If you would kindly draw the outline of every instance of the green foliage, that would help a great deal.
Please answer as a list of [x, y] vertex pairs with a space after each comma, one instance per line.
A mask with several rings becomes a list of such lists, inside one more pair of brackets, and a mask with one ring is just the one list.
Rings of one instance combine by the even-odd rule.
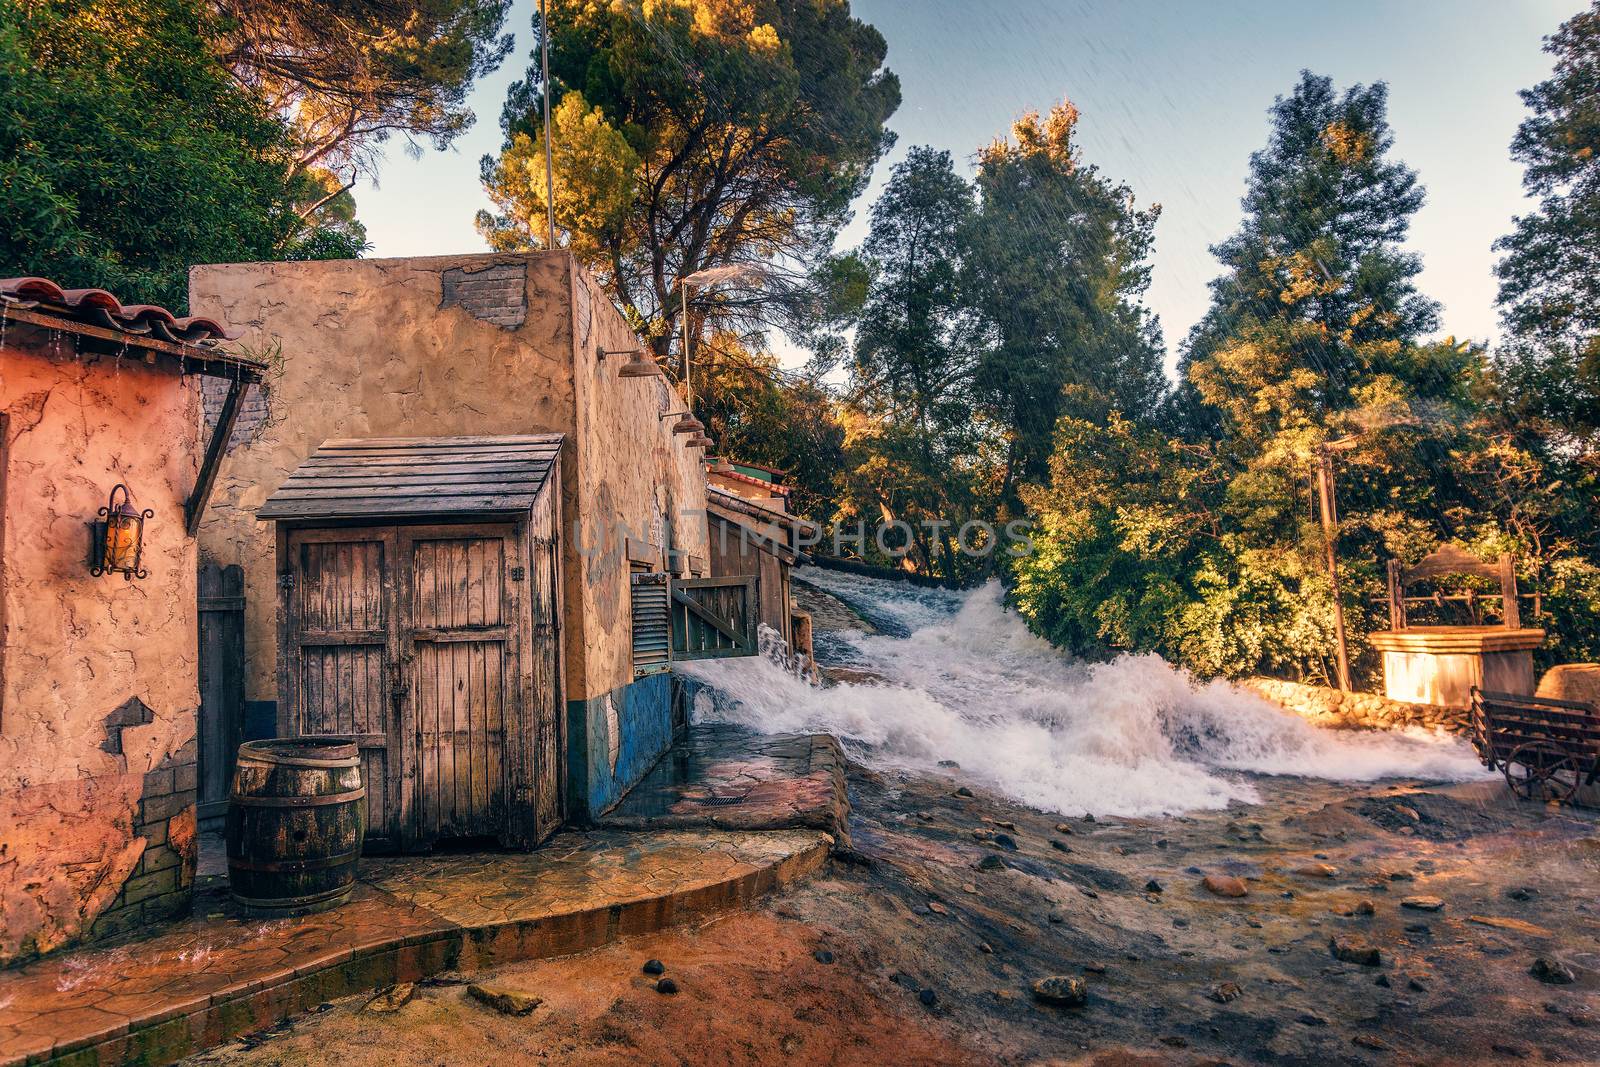
[[[678, 279], [706, 268], [744, 266], [760, 272], [763, 285], [731, 285], [699, 295], [688, 326], [696, 338], [731, 329], [757, 348], [771, 325], [802, 331], [819, 305], [814, 271], [827, 260], [833, 236], [891, 138], [883, 124], [899, 104], [898, 82], [882, 65], [886, 45], [875, 29], [853, 18], [846, 0], [673, 0], [669, 2], [556, 0], [550, 5], [550, 65], [562, 178], [555, 195], [557, 229], [664, 357], [680, 335]], [[512, 88], [502, 119], [508, 141], [500, 157], [483, 160], [483, 176], [498, 213], [480, 215], [479, 226], [499, 248], [548, 247], [541, 126], [542, 86], [537, 64]]]
[[156, 302], [178, 309], [187, 304], [187, 267], [193, 263], [272, 257], [294, 225], [283, 128], [265, 107], [241, 91], [207, 52], [203, 14], [188, 0], [57, 0], [45, 3], [0, 0], [0, 212], [8, 221], [0, 240], [0, 274], [44, 274], [74, 286], [105, 286], [126, 300]]
[[1112, 183], [1083, 161], [1073, 139], [1080, 113], [1066, 102], [1043, 117], [1029, 112], [1013, 125], [1011, 140], [997, 140], [980, 154], [977, 184], [981, 204], [967, 243], [965, 285], [984, 334], [974, 380], [981, 406], [1006, 433], [1007, 453], [1001, 488], [1005, 503], [1013, 505], [1016, 484], [1046, 477], [1053, 429], [1060, 416], [1103, 419], [1113, 410], [1151, 410], [1165, 393], [1158, 325], [1137, 302], [1149, 281], [1148, 258], [1159, 208], [1135, 210], [1128, 188]]
[[1341, 597], [1356, 673], [1370, 678], [1377, 666], [1365, 635], [1384, 627], [1385, 560], [1412, 561], [1450, 539], [1489, 559], [1504, 550], [1519, 554], [1524, 584], [1550, 594], [1553, 660], [1592, 656], [1600, 608], [1591, 534], [1565, 467], [1506, 417], [1506, 377], [1481, 349], [1452, 341], [1423, 343], [1437, 310], [1411, 282], [1421, 265], [1398, 247], [1423, 196], [1411, 171], [1390, 158], [1384, 86], [1357, 86], [1337, 95], [1328, 80], [1305, 74], [1291, 95], [1274, 103], [1269, 145], [1254, 155], [1240, 232], [1213, 249], [1227, 270], [1213, 284], [1212, 308], [1188, 339], [1176, 436], [1148, 407], [1104, 422], [1065, 418], [1058, 427], [1048, 486], [1023, 494], [1037, 520], [1039, 553], [1014, 565], [1014, 598], [1039, 631], [1082, 654], [1152, 649], [1203, 674], [1269, 673], [1333, 681], [1332, 595], [1309, 481], [1317, 450], [1335, 443]]

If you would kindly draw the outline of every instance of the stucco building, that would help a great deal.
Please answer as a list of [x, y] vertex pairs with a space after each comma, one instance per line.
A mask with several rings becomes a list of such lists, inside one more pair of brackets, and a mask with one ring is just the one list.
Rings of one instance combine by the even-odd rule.
[[202, 459], [200, 379], [214, 378], [222, 396], [259, 376], [260, 366], [216, 347], [224, 328], [206, 317], [178, 319], [156, 306], [125, 306], [103, 290], [63, 290], [42, 278], [0, 280], [0, 964], [175, 914], [187, 906], [195, 868], [195, 787], [197, 718], [196, 541], [186, 527], [204, 506], [207, 467]]
[[565, 817], [581, 821], [611, 807], [669, 746], [677, 720], [672, 679], [635, 639], [637, 575], [707, 575], [706, 483], [701, 451], [671, 427], [684, 406], [676, 389], [661, 377], [624, 377], [619, 370], [642, 345], [593, 279], [561, 251], [401, 259], [199, 266], [191, 271], [191, 307], [243, 329], [242, 344], [275, 366], [235, 431], [199, 538], [207, 560], [243, 566], [246, 578], [246, 695], [260, 722], [279, 722], [279, 548], [276, 524], [259, 516], [264, 503], [327, 441], [558, 435], [559, 601]]

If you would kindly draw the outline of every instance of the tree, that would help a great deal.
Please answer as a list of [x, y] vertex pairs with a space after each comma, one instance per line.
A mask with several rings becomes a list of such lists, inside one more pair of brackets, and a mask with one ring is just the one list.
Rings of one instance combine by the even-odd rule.
[[1595, 477], [1600, 449], [1600, 2], [1564, 23], [1545, 43], [1545, 51], [1556, 58], [1552, 77], [1520, 94], [1532, 113], [1521, 123], [1511, 146], [1513, 157], [1525, 166], [1523, 187], [1540, 201], [1537, 209], [1514, 220], [1514, 229], [1494, 246], [1507, 255], [1497, 264], [1501, 316], [1512, 341], [1500, 351], [1498, 361], [1516, 415], [1539, 431], [1556, 455], [1576, 457]]
[[984, 336], [974, 383], [984, 408], [1009, 437], [1002, 492], [1008, 506], [1015, 506], [1018, 481], [1045, 481], [1055, 424], [1063, 415], [1102, 421], [1114, 411], [1143, 414], [1158, 405], [1164, 391], [1159, 327], [1137, 301], [1149, 282], [1148, 256], [1160, 208], [1135, 209], [1128, 188], [1112, 183], [1083, 161], [1073, 139], [1080, 113], [1069, 101], [1042, 117], [1030, 112], [1013, 124], [1011, 140], [998, 140], [980, 153], [977, 184], [982, 200], [967, 243], [965, 284], [981, 320]]
[[852, 17], [846, 0], [677, 0], [673, 2], [553, 0], [549, 12], [551, 86], [543, 86], [537, 64], [513, 87], [501, 121], [508, 141], [500, 156], [483, 160], [484, 180], [498, 214], [481, 213], [478, 226], [497, 248], [547, 247], [562, 240], [546, 233], [541, 105], [544, 91], [552, 93], [559, 181], [554, 192], [557, 228], [580, 261], [593, 270], [661, 357], [674, 345], [681, 305], [677, 279], [709, 267], [745, 266], [760, 272], [765, 284], [701, 293], [691, 314], [690, 330], [698, 337], [730, 329], [755, 348], [770, 325], [799, 330], [814, 317], [819, 303], [811, 274], [825, 263], [834, 234], [891, 138], [883, 124], [899, 104], [899, 83], [882, 65], [886, 47], [879, 32]]
[[188, 265], [199, 262], [271, 258], [293, 230], [294, 189], [288, 175], [284, 129], [273, 114], [236, 85], [206, 51], [207, 15], [188, 0], [55, 0], [47, 3], [0, 0], [0, 212], [8, 220], [0, 239], [0, 274], [47, 274], [74, 286], [105, 286], [126, 300], [186, 306]]
[[1184, 351], [1184, 417], [1167, 426], [1159, 420], [1061, 420], [1048, 485], [1025, 494], [1035, 517], [1037, 553], [1016, 565], [1016, 601], [1037, 629], [1088, 656], [1120, 649], [1155, 650], [1204, 674], [1278, 673], [1315, 681], [1333, 680], [1332, 592], [1325, 569], [1323, 535], [1307, 494], [1308, 473], [1320, 449], [1336, 441], [1341, 590], [1358, 677], [1376, 665], [1365, 635], [1387, 623], [1372, 605], [1382, 602], [1388, 558], [1412, 562], [1445, 540], [1462, 541], [1487, 559], [1508, 549], [1520, 555], [1524, 579], [1561, 603], [1560, 646], [1547, 654], [1580, 659], [1594, 647], [1590, 628], [1600, 615], [1600, 573], [1573, 532], [1581, 524], [1560, 473], [1505, 424], [1497, 398], [1503, 383], [1479, 346], [1421, 338], [1435, 324], [1436, 308], [1412, 283], [1421, 263], [1399, 246], [1423, 195], [1412, 173], [1392, 157], [1383, 86], [1356, 86], [1337, 94], [1327, 79], [1308, 74], [1272, 107], [1269, 144], [1253, 155], [1240, 231], [1214, 249], [1226, 270], [1212, 285], [1213, 302]]
[[376, 148], [396, 132], [409, 140], [424, 139], [443, 150], [471, 125], [474, 115], [464, 102], [473, 80], [496, 69], [509, 53], [514, 39], [500, 32], [510, 0], [211, 0], [210, 40], [213, 51], [244, 88], [285, 118], [291, 129], [290, 173], [294, 177], [316, 169], [339, 176], [335, 183], [318, 182], [323, 192], [296, 205], [301, 217], [319, 216], [335, 198], [348, 191], [361, 174], [374, 172]]
[[[955, 578], [960, 570], [952, 540], [978, 493], [971, 477], [982, 431], [975, 419], [973, 337], [961, 276], [975, 208], [972, 186], [956, 174], [949, 153], [918, 146], [898, 165], [872, 210], [871, 229], [860, 253], [870, 278], [856, 332], [849, 389], [856, 412], [850, 422], [854, 470], [845, 481], [856, 498], [848, 510], [885, 520], [904, 520], [919, 526], [917, 548], [922, 570]], [[952, 523], [933, 535], [919, 527], [929, 521]]]

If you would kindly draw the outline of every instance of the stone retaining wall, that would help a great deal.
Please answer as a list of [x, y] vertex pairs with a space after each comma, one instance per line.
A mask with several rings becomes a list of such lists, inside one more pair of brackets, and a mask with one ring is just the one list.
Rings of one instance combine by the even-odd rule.
[[1238, 683], [1244, 688], [1273, 702], [1319, 726], [1338, 729], [1395, 729], [1407, 727], [1440, 728], [1460, 735], [1470, 731], [1468, 709], [1395, 701], [1376, 694], [1350, 692], [1276, 679], [1256, 677]]

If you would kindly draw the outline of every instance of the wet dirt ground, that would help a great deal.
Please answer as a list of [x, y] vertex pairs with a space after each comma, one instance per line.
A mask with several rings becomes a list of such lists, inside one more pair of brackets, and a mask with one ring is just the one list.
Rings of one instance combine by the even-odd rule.
[[[988, 795], [960, 796], [960, 775], [893, 777], [852, 769], [853, 845], [819, 878], [741, 913], [559, 960], [519, 964], [472, 977], [544, 998], [529, 1016], [500, 1015], [452, 983], [424, 988], [395, 1013], [375, 1014], [359, 997], [191, 1062], [228, 1064], [475, 1065], [487, 1062], [632, 1063], [1407, 1063], [1600, 1063], [1600, 946], [1594, 891], [1600, 844], [1592, 814], [1511, 804], [1493, 784], [1431, 789], [1410, 782], [1354, 787], [1295, 779], [1259, 779], [1264, 803], [1169, 820], [1093, 820], [1034, 812]], [[1084, 977], [1089, 1000], [1077, 1009], [1045, 1006], [1029, 994], [1033, 980], [1055, 974]], [[1334, 958], [1329, 939], [1379, 951], [1376, 966]], [[1219, 897], [1201, 884], [1207, 873], [1239, 877], [1247, 895]], [[1529, 972], [1539, 957], [1556, 960], [1573, 982], [1553, 985]], [[641, 965], [659, 958], [679, 991], [659, 994]]]
[[[1138, 820], [1039, 812], [970, 786], [953, 764], [937, 774], [885, 774], [850, 766], [851, 842], [819, 876], [742, 912], [556, 960], [522, 963], [470, 978], [543, 999], [528, 1015], [501, 1015], [452, 982], [417, 989], [409, 1003], [382, 1015], [356, 997], [191, 1061], [232, 1067], [337, 1063], [342, 1067], [476, 1067], [484, 1063], [643, 1064], [1411, 1064], [1600, 1063], [1600, 813], [1512, 802], [1498, 781], [1443, 787], [1408, 780], [1356, 785], [1298, 778], [1251, 776], [1260, 802], [1173, 818]], [[1087, 995], [1081, 1007], [1050, 1006], [1032, 996], [1031, 984], [1050, 975], [1083, 979]], [[677, 992], [659, 993], [645, 961], [660, 960]]]

